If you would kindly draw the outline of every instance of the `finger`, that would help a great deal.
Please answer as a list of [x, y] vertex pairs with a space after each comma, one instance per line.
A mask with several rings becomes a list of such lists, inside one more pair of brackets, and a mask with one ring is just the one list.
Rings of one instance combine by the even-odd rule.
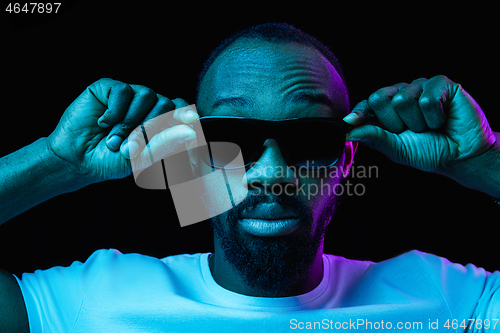
[[[162, 118], [162, 122], [170, 127], [175, 126], [182, 124], [190, 124], [199, 118], [195, 105], [190, 105], [184, 100], [180, 98], [177, 98], [170, 101], [175, 108], [175, 111], [168, 113], [168, 117]], [[157, 133], [168, 127], [155, 127], [159, 129]], [[149, 116], [145, 121], [153, 120]], [[170, 109], [174, 111], [174, 108]]]
[[370, 148], [374, 149], [388, 156], [391, 156], [391, 153], [394, 149], [395, 145], [395, 134], [381, 128], [382, 127], [371, 125], [362, 125], [351, 130], [347, 137], [347, 141], [355, 142], [359, 142]]
[[190, 124], [199, 119], [199, 116], [196, 109], [195, 105], [188, 105], [190, 104], [181, 98], [177, 98], [171, 101], [176, 105], [176, 110], [174, 113], [173, 118], [180, 123]]
[[[181, 120], [186, 124], [192, 127], [192, 123], [200, 118], [196, 111], [195, 105], [192, 105], [192, 109], [187, 109], [190, 108], [189, 103], [184, 100], [180, 98], [173, 99], [173, 101], [176, 106], [176, 112], [179, 112], [174, 116]], [[199, 176], [198, 169], [199, 162], [198, 145], [197, 140], [190, 140], [185, 143], [186, 149], [188, 153], [190, 164], [191, 170], [193, 174]], [[186, 110], [183, 112], [179, 111], [184, 108]]]
[[394, 96], [398, 91], [400, 87], [407, 85], [406, 83], [401, 83], [393, 86], [382, 88], [371, 94], [368, 100], [368, 104], [375, 114], [382, 127], [394, 133], [399, 133], [405, 130], [406, 126], [399, 116], [393, 108], [391, 103]]
[[102, 78], [97, 81], [93, 83], [87, 88], [92, 94], [103, 106], [108, 107], [108, 103], [111, 90], [113, 86], [118, 85], [126, 85], [125, 83], [115, 80], [108, 78]]
[[150, 123], [150, 119], [151, 120], [159, 116], [167, 113], [173, 111], [176, 107], [175, 103], [173, 103], [173, 101], [166, 97], [160, 94], [156, 94], [157, 98], [157, 101], [155, 105], [152, 109], [145, 117], [142, 121], [143, 124]]
[[423, 83], [428, 80], [424, 78], [414, 80], [411, 84], [401, 87], [394, 96], [391, 103], [393, 108], [399, 117], [410, 130], [419, 133], [428, 130], [428, 127], [421, 110], [419, 106], [419, 99], [423, 90]]
[[111, 87], [108, 99], [108, 108], [104, 114], [98, 119], [98, 125], [103, 128], [107, 128], [114, 125], [124, 118], [125, 115], [134, 96], [134, 92], [131, 86], [122, 82], [118, 82]]
[[[185, 124], [191, 126], [190, 123], [199, 118], [195, 111], [196, 109], [194, 105], [189, 105], [173, 110], [173, 106], [182, 106], [188, 103], [184, 101], [180, 102], [179, 99], [171, 100], [157, 93], [158, 98], [158, 102], [142, 124], [132, 131], [122, 145], [120, 151], [125, 158], [134, 158], [135, 155], [144, 148], [150, 139], [161, 132], [169, 128]], [[135, 142], [139, 145], [129, 144], [129, 142]], [[179, 119], [186, 121], [184, 122], [180, 121]]]
[[359, 126], [368, 122], [368, 121], [376, 119], [376, 117], [373, 111], [368, 104], [369, 103], [365, 100], [358, 103], [351, 112], [347, 116], [343, 118], [344, 121], [353, 126]]
[[136, 127], [123, 142], [120, 149], [121, 154], [126, 158], [134, 158], [140, 150], [141, 151], [147, 143], [144, 139], [144, 136], [148, 134], [151, 137], [169, 127], [165, 118], [175, 107], [174, 103], [166, 97], [157, 93], [157, 101], [155, 105], [143, 120], [142, 125]]
[[128, 105], [133, 96], [133, 90], [128, 84], [115, 80], [107, 78], [102, 78], [90, 85], [88, 89], [95, 98], [104, 106], [106, 111], [100, 117], [98, 120], [98, 125], [103, 128], [109, 127], [113, 122], [115, 118], [121, 119], [126, 112]]
[[[195, 105], [192, 105], [192, 109], [186, 109], [191, 107], [188, 102], [180, 98], [173, 99], [173, 101], [176, 106], [176, 112], [178, 112], [175, 117], [181, 120], [186, 124], [192, 127], [193, 122], [199, 119], [199, 115], [196, 111]], [[199, 163], [198, 144], [197, 140], [190, 140], [185, 143], [186, 149], [189, 158], [191, 170], [194, 175], [200, 176], [198, 167]], [[179, 112], [183, 107], [186, 110], [183, 112]]]
[[196, 133], [190, 126], [183, 124], [185, 125], [180, 125], [169, 128], [156, 135], [149, 140], [148, 144], [136, 158], [132, 159], [133, 167], [136, 169], [142, 169], [149, 166], [163, 158], [175, 152], [183, 145], [187, 142], [196, 139]]
[[446, 120], [446, 116], [444, 110], [444, 105], [448, 103], [451, 98], [450, 94], [449, 83], [454, 83], [445, 76], [440, 75], [432, 78], [427, 81], [424, 86], [423, 91], [419, 99], [418, 103], [428, 127], [431, 129], [438, 129], [442, 127]]
[[[186, 102], [179, 103], [179, 99], [169, 100], [163, 96], [159, 95], [159, 103], [166, 104], [162, 107], [160, 107], [160, 112], [151, 112], [151, 114], [147, 116], [143, 123], [144, 126], [149, 136], [151, 137], [170, 127], [171, 127], [183, 124], [190, 124], [200, 117], [197, 114], [195, 105], [189, 105], [183, 106], [188, 103]], [[168, 100], [168, 105], [162, 101]]]
[[175, 104], [176, 109], [179, 109], [189, 105], [189, 103], [183, 99], [181, 98], [176, 98], [171, 101]]
[[151, 110], [158, 100], [156, 93], [152, 90], [144, 86], [136, 85], [131, 85], [134, 92], [134, 96], [126, 112], [125, 116], [120, 119], [120, 122], [113, 127], [108, 135], [106, 143], [109, 149], [116, 152], [119, 149], [122, 142], [137, 125], [139, 125], [144, 118]]

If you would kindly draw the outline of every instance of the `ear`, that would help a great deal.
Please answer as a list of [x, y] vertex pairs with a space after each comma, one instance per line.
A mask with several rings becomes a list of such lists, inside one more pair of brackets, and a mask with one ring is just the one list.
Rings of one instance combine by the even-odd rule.
[[349, 174], [351, 167], [353, 163], [354, 157], [358, 144], [358, 142], [355, 142], [347, 141], [345, 145], [344, 152], [344, 160], [343, 173], [343, 177], [346, 178]]

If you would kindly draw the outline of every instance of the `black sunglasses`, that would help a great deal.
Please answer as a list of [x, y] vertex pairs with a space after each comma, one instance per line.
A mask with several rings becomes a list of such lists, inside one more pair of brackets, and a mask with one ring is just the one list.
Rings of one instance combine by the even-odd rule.
[[221, 168], [230, 169], [241, 168], [241, 165], [235, 166], [230, 164], [241, 151], [244, 163], [244, 167], [248, 167], [259, 159], [264, 149], [264, 142], [270, 138], [277, 140], [280, 151], [287, 165], [312, 170], [322, 167], [330, 167], [337, 163], [344, 150], [346, 135], [352, 127], [341, 119], [331, 118], [298, 118], [274, 121], [254, 119], [241, 117], [219, 116], [206, 116], [199, 119], [207, 144], [208, 149], [201, 150], [201, 157], [204, 162], [214, 168]]

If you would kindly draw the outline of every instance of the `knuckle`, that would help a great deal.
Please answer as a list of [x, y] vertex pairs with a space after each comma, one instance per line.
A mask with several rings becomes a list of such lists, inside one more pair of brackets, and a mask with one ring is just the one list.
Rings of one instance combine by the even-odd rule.
[[132, 88], [128, 84], [121, 82], [117, 82], [116, 84], [112, 86], [112, 90], [117, 93], [120, 94], [132, 94], [133, 92]]
[[123, 122], [118, 124], [113, 128], [112, 134], [124, 134], [128, 133], [136, 127], [131, 124], [132, 123]]
[[447, 81], [451, 81], [447, 76], [440, 74], [441, 75], [436, 75], [434, 78], [438, 80]]
[[356, 112], [365, 113], [370, 109], [370, 107], [367, 100], [364, 100], [360, 102], [353, 108], [352, 112]]
[[178, 107], [188, 106], [190, 104], [188, 103], [183, 99], [181, 98], [176, 98], [172, 100], [173, 104], [177, 106]]
[[99, 91], [101, 91], [102, 88], [109, 85], [113, 80], [108, 78], [101, 78], [99, 79], [87, 86], [87, 89], [91, 91], [94, 95], [94, 92]]
[[144, 86], [140, 88], [136, 94], [139, 98], [147, 99], [149, 100], [156, 99], [157, 97], [155, 92], [150, 88]]
[[421, 96], [418, 102], [419, 106], [419, 108], [423, 111], [431, 110], [436, 108], [436, 106], [440, 106], [441, 102], [439, 98], [440, 97], [429, 95], [423, 95], [425, 96]]
[[413, 97], [406, 93], [402, 91], [399, 91], [393, 98], [391, 102], [392, 105], [394, 109], [400, 109], [398, 110], [404, 109], [410, 105], [411, 105], [411, 103], [415, 101], [414, 97]]
[[427, 82], [426, 81], [426, 85], [430, 83], [434, 84], [432, 85], [449, 84], [454, 84], [455, 82], [450, 79], [446, 76], [441, 74], [442, 75], [437, 75], [433, 77]]
[[428, 81], [428, 79], [423, 77], [421, 78], [419, 78], [412, 81], [412, 83], [422, 83]]
[[112, 79], [109, 78], [101, 78], [99, 79], [92, 84], [101, 84], [106, 83]]
[[368, 103], [370, 107], [377, 109], [383, 107], [386, 103], [387, 105], [388, 96], [385, 91], [384, 88], [381, 89], [371, 94], [368, 99]]
[[125, 122], [116, 125], [117, 129], [123, 132], [127, 132], [132, 130], [132, 124]]
[[170, 111], [175, 109], [175, 106], [173, 102], [169, 98], [159, 95], [157, 95], [158, 99], [157, 106], [162, 110]]

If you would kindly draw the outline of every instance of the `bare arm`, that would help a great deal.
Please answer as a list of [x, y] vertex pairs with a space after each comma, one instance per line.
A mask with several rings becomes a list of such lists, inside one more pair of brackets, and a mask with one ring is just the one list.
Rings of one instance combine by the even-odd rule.
[[0, 224], [42, 202], [60, 194], [73, 191], [90, 184], [112, 179], [122, 178], [131, 174], [128, 137], [132, 130], [141, 124], [145, 126], [155, 126], [154, 118], [173, 110], [181, 108], [179, 112], [172, 112], [174, 118], [170, 122], [170, 128], [159, 128], [156, 132], [164, 131], [160, 139], [151, 144], [153, 150], [158, 149], [167, 154], [169, 149], [185, 143], [184, 137], [196, 135], [193, 129], [187, 125], [199, 116], [188, 115], [181, 109], [189, 104], [179, 98], [172, 101], [144, 86], [132, 85], [109, 79], [101, 79], [91, 85], [67, 108], [55, 130], [46, 138], [42, 138], [27, 146], [0, 159]]
[[82, 182], [78, 180], [72, 166], [57, 157], [53, 153], [48, 147], [46, 138], [41, 138], [33, 143], [0, 159], [0, 224], [33, 207], [40, 203], [60, 194], [75, 190], [84, 186]]
[[[196, 133], [188, 124], [198, 119], [198, 115], [188, 114], [185, 107], [188, 103], [180, 99], [172, 101], [144, 86], [132, 85], [109, 79], [101, 79], [91, 85], [67, 108], [55, 130], [46, 138], [42, 138], [0, 159], [0, 224], [40, 203], [58, 195], [76, 190], [87, 185], [111, 179], [122, 178], [131, 174], [129, 141], [133, 142], [132, 130], [138, 126], [155, 126], [157, 135], [153, 136], [149, 145], [150, 150], [158, 153], [159, 158], [167, 155], [180, 145], [186, 142], [185, 137], [195, 137]], [[29, 323], [23, 297], [15, 277], [6, 271], [0, 270], [0, 332], [29, 332]], [[156, 124], [155, 118], [175, 109], [168, 124]], [[137, 145], [133, 155], [145, 154]]]
[[0, 327], [3, 332], [22, 333], [29, 332], [29, 325], [27, 313], [21, 291], [15, 278], [12, 274], [0, 269]]

